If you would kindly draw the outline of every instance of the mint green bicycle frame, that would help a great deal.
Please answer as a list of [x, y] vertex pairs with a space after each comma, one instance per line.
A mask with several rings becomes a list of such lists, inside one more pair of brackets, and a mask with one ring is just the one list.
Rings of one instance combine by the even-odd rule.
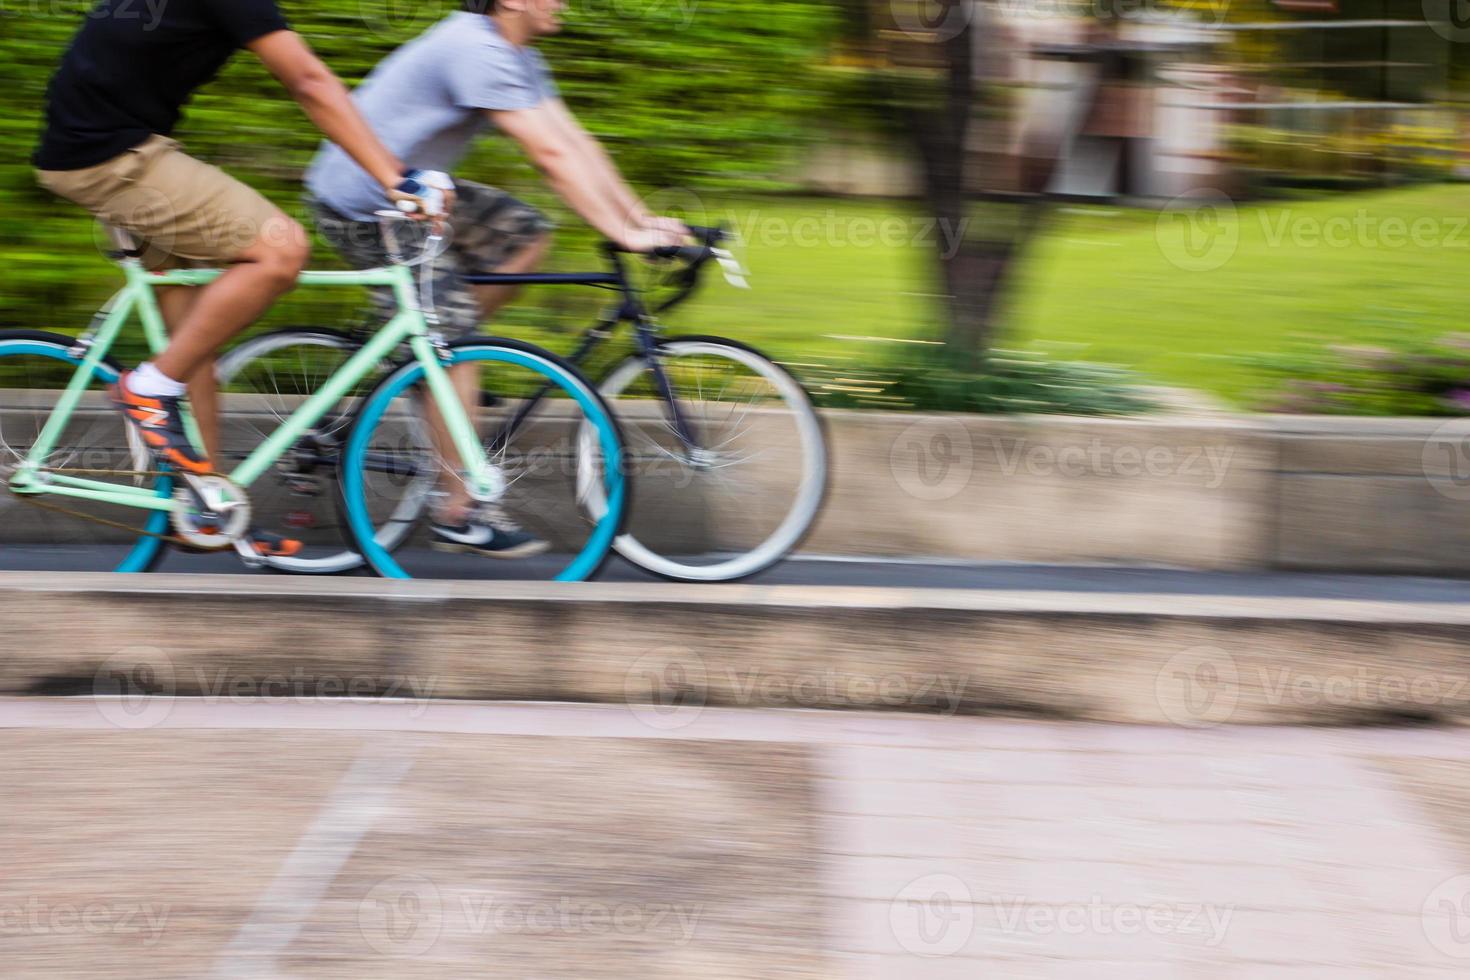
[[[444, 418], [461, 462], [467, 488], [476, 499], [493, 499], [505, 489], [502, 475], [487, 461], [473, 425], [441, 363], [438, 339], [431, 335], [432, 313], [421, 310], [411, 268], [402, 264], [361, 271], [305, 271], [297, 279], [304, 286], [391, 286], [400, 311], [228, 475], [237, 486], [248, 488], [359, 382], [406, 340], [425, 373], [427, 384]], [[153, 290], [159, 286], [205, 286], [220, 276], [223, 270], [183, 269], [156, 274], [147, 272], [136, 258], [122, 261], [127, 284], [114, 298], [102, 323], [96, 328], [81, 363], [9, 485], [16, 493], [61, 495], [154, 510], [174, 510], [177, 502], [157, 496], [153, 489], [108, 483], [45, 470], [42, 462], [50, 455], [106, 353], [135, 309], [139, 313], [149, 347], [159, 353], [167, 343], [166, 329]]]

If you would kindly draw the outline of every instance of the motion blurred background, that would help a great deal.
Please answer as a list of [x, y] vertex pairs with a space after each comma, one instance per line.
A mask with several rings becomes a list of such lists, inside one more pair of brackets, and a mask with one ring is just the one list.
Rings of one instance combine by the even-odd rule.
[[[1470, 244], [1463, 188], [1470, 145], [1465, 102], [1470, 28], [1455, 20], [1451, 0], [984, 0], [573, 0], [565, 33], [544, 45], [567, 99], [656, 208], [704, 223], [726, 222], [741, 233], [755, 291], [714, 290], [678, 313], [678, 322], [766, 346], [799, 372], [825, 405], [902, 409], [1116, 413], [1148, 410], [1164, 386], [1235, 407], [1321, 413], [1454, 415], [1470, 411], [1470, 337], [1461, 337], [1462, 275]], [[116, 285], [86, 216], [35, 187], [29, 164], [47, 79], [89, 6], [84, 0], [0, 0], [0, 77], [9, 110], [0, 119], [0, 324], [56, 330], [79, 329]], [[240, 58], [192, 104], [180, 136], [192, 151], [251, 182], [299, 218], [299, 176], [318, 143], [308, 122], [253, 59]], [[447, 0], [286, 0], [286, 14], [349, 84], [453, 7]], [[595, 264], [594, 238], [549, 195], [509, 141], [489, 139], [462, 168], [463, 176], [508, 187], [561, 217], [557, 268]], [[597, 297], [547, 288], [529, 293], [497, 328], [564, 351]], [[257, 330], [293, 323], [343, 326], [360, 318], [362, 297], [319, 289], [286, 300]], [[319, 245], [314, 264], [331, 267], [336, 257]]]
[[[544, 44], [566, 98], [658, 211], [737, 230], [753, 290], [713, 284], [671, 323], [768, 349], [805, 380], [828, 411], [831, 493], [804, 553], [745, 587], [658, 585], [616, 567], [614, 581], [576, 587], [203, 574], [205, 559], [179, 554], [163, 577], [0, 571], [0, 977], [48, 977], [852, 977], [856, 980], [1462, 978], [1470, 961], [1470, 525], [1470, 421], [1310, 419], [1305, 415], [1470, 416], [1470, 330], [1464, 323], [1470, 212], [1470, 27], [1451, 0], [571, 0], [565, 33]], [[120, 282], [88, 217], [36, 188], [29, 163], [48, 77], [87, 11], [85, 0], [0, 0], [0, 326], [79, 331]], [[193, 103], [179, 136], [192, 152], [249, 181], [305, 223], [299, 179], [318, 142], [307, 120], [256, 62], [242, 56]], [[293, 24], [349, 84], [456, 6], [453, 0], [283, 0]], [[505, 140], [488, 139], [459, 173], [509, 188], [560, 219], [555, 269], [595, 266], [598, 245]], [[568, 351], [599, 300], [593, 291], [530, 289], [494, 330]], [[353, 290], [300, 290], [253, 329], [357, 324], [367, 301]], [[21, 537], [0, 554], [12, 569], [41, 553]], [[143, 18], [168, 0], [131, 0]], [[319, 241], [313, 265], [338, 263]]]

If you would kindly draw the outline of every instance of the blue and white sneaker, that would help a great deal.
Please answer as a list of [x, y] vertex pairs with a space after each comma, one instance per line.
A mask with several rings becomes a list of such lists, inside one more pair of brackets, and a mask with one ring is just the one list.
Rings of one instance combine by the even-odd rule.
[[499, 559], [522, 559], [542, 554], [550, 548], [549, 543], [524, 530], [497, 507], [482, 507], [462, 524], [452, 525], [435, 522], [430, 523], [432, 549], [443, 552], [464, 553]]

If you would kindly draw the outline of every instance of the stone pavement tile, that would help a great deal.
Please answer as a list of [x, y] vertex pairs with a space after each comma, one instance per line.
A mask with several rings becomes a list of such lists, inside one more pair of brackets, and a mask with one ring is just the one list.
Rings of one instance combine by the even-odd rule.
[[986, 793], [978, 788], [964, 783], [942, 782], [891, 781], [868, 778], [821, 779], [816, 786], [827, 812], [838, 815], [905, 816], [939, 817], [954, 811], [973, 810], [981, 806]]
[[845, 957], [839, 962], [844, 980], [1196, 980], [1175, 964], [1164, 962], [1144, 962], [1068, 961], [1052, 959], [1010, 959], [951, 957], [933, 957], [864, 954]]
[[824, 848], [829, 854], [844, 855], [931, 858], [969, 853], [964, 831], [951, 820], [941, 818], [868, 816], [832, 814], [822, 818]]
[[207, 975], [213, 953], [230, 939], [337, 781], [360, 751], [363, 735], [336, 733], [0, 730], [0, 758], [4, 759], [5, 787], [0, 796], [0, 841], [4, 841], [4, 867], [0, 871], [0, 917], [14, 910], [24, 914], [19, 931], [0, 929], [0, 974], [7, 978], [197, 978]]
[[918, 858], [858, 858], [838, 860], [834, 875], [833, 897], [895, 900], [915, 881], [936, 875], [949, 875], [962, 881], [972, 903], [992, 900], [1055, 903], [1084, 902], [1097, 895], [1109, 901], [1147, 904], [1169, 899], [1164, 869], [1099, 862], [1036, 861], [1010, 858], [982, 859], [952, 857]]
[[[1334, 908], [1405, 915], [1419, 915], [1449, 878], [1443, 869], [1401, 867], [1371, 867], [1341, 864], [1297, 865], [1299, 871], [1319, 882], [1324, 905]], [[1384, 849], [1392, 853], [1393, 845], [1388, 844]]]
[[1069, 959], [1082, 961], [1109, 960], [1166, 961], [1171, 951], [1171, 937], [1146, 927], [1147, 911], [1135, 906], [1115, 906], [1088, 900], [1053, 905], [994, 899], [968, 905], [952, 901], [953, 893], [926, 883], [898, 899], [882, 902], [844, 900], [835, 904], [835, 913], [852, 924], [836, 948], [845, 952], [897, 955], [908, 953], [929, 956], [1014, 959], [1025, 957]]
[[1159, 868], [1160, 873], [1168, 879], [1169, 896], [1172, 901], [1205, 904], [1221, 908], [1286, 910], [1323, 908], [1323, 897], [1312, 879], [1290, 865], [1249, 864], [1195, 865], [1182, 862]]
[[281, 974], [301, 978], [370, 976], [547, 978], [818, 977], [831, 973], [824, 963], [825, 916], [812, 753], [805, 747], [749, 742], [440, 736], [423, 752], [395, 795], [398, 805], [361, 841], [281, 963]]
[[1460, 872], [1470, 873], [1470, 760], [1448, 759], [1416, 759], [1381, 756], [1366, 761], [1378, 771], [1382, 772], [1403, 795], [1413, 812], [1437, 830], [1445, 845], [1453, 849], [1452, 859]]
[[942, 753], [935, 753], [931, 763], [940, 771], [942, 779], [966, 782], [997, 782], [1013, 785], [1047, 784], [1064, 786], [1081, 784], [1090, 781], [1080, 764], [1087, 758], [1084, 753], [1048, 750], [1020, 751], [999, 751], [987, 749], [955, 749]]
[[1202, 917], [1190, 923], [1195, 928], [1168, 935], [1169, 942], [1197, 958], [1208, 961], [1234, 960], [1287, 965], [1356, 967], [1362, 965], [1353, 941], [1354, 919], [1344, 914], [1310, 910], [1270, 911], [1214, 909], [1214, 915]]

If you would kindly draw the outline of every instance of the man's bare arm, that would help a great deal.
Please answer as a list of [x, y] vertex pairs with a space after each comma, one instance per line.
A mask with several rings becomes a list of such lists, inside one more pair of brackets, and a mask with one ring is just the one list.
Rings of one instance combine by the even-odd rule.
[[565, 135], [569, 142], [587, 157], [589, 167], [602, 190], [628, 217], [633, 224], [646, 225], [652, 216], [639, 197], [623, 178], [604, 146], [584, 128], [560, 99], [553, 99], [544, 103], [549, 116]]
[[641, 207], [630, 209], [625, 201], [607, 182], [594, 156], [568, 131], [546, 101], [530, 109], [507, 111], [491, 110], [487, 113], [492, 122], [521, 146], [532, 163], [545, 174], [554, 191], [596, 230], [624, 247], [637, 251], [644, 251], [657, 246], [679, 244], [680, 236], [671, 232], [646, 227], [638, 220], [644, 212]]
[[388, 191], [402, 180], [402, 164], [377, 138], [352, 101], [346, 87], [320, 60], [300, 36], [292, 31], [283, 30], [267, 34], [250, 43], [249, 48], [301, 106], [311, 120], [326, 137], [339, 146]]

